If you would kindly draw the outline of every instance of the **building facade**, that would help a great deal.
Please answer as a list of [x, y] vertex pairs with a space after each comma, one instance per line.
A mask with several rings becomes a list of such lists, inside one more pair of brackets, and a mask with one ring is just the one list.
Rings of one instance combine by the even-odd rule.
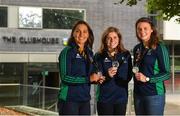
[[[135, 32], [135, 23], [137, 19], [143, 16], [148, 16], [144, 6], [145, 0], [141, 1], [135, 6], [130, 7], [123, 4], [119, 5], [114, 4], [118, 0], [0, 0], [0, 12], [3, 12], [0, 17], [1, 21], [0, 34], [0, 81], [1, 85], [0, 92], [5, 94], [1, 96], [0, 103], [12, 105], [13, 104], [20, 104], [33, 106], [46, 107], [47, 102], [36, 102], [42, 100], [49, 101], [49, 104], [56, 102], [56, 100], [59, 84], [58, 59], [60, 51], [64, 48], [64, 44], [69, 36], [71, 31], [72, 23], [74, 21], [79, 17], [79, 18], [87, 21], [92, 28], [95, 36], [94, 51], [96, 52], [100, 46], [100, 40], [102, 32], [109, 26], [114, 26], [119, 28], [122, 34], [123, 42], [128, 50], [131, 50], [137, 42]], [[30, 23], [24, 22], [23, 16], [23, 12], [28, 10], [24, 8], [29, 8], [36, 9], [34, 13], [39, 20], [38, 21], [31, 19], [33, 16], [29, 17]], [[64, 13], [62, 17], [55, 20], [59, 22], [52, 23], [52, 18], [62, 13]], [[46, 90], [39, 88], [37, 90], [37, 86], [43, 86], [47, 87]], [[12, 103], [5, 99], [7, 95], [12, 101]], [[53, 15], [47, 14], [49, 10], [54, 13]], [[36, 14], [37, 12], [40, 8], [40, 14]], [[11, 86], [6, 87], [6, 84], [10, 84]], [[58, 23], [58, 26], [54, 24], [54, 23]], [[33, 11], [28, 11], [32, 14]], [[47, 96], [52, 93], [52, 96]], [[63, 26], [67, 24], [67, 27]], [[10, 90], [13, 89], [13, 92]], [[69, 20], [65, 19], [69, 18]]]

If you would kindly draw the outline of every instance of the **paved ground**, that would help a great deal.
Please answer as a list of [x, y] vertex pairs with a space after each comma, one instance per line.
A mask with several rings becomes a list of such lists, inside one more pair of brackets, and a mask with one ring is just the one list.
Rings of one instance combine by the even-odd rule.
[[164, 114], [167, 115], [180, 115], [180, 105], [173, 104], [171, 103], [167, 103], [166, 106]]
[[180, 94], [166, 94], [166, 105], [164, 114], [167, 115], [180, 115]]

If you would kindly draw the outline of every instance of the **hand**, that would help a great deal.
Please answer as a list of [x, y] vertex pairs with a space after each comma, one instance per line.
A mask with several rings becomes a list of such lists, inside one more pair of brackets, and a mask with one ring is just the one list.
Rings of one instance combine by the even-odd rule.
[[112, 67], [108, 69], [108, 73], [111, 78], [115, 77], [113, 76], [116, 75], [117, 71], [117, 69], [119, 68], [115, 67]]
[[105, 76], [103, 76], [101, 75], [98, 81], [99, 84], [102, 84], [105, 80]]
[[105, 78], [102, 74], [102, 72], [97, 72], [98, 77], [99, 75], [98, 83], [101, 84], [105, 81]]
[[135, 73], [135, 78], [139, 81], [144, 82], [148, 82], [146, 80], [146, 76], [140, 72], [136, 72], [138, 73]]
[[99, 79], [99, 75], [95, 73], [94, 73], [90, 75], [90, 82], [97, 82]]
[[93, 73], [90, 77], [90, 82], [94, 82], [102, 84], [104, 82], [105, 78], [101, 73]]

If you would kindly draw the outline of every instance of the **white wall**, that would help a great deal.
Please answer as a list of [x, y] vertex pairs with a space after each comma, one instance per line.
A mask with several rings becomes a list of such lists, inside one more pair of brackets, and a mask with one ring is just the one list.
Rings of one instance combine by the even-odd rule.
[[164, 40], [180, 40], [180, 23], [176, 22], [175, 19], [176, 18], [178, 17], [173, 17], [172, 19], [168, 21], [164, 21], [163, 24], [164, 27], [163, 32], [163, 36]]

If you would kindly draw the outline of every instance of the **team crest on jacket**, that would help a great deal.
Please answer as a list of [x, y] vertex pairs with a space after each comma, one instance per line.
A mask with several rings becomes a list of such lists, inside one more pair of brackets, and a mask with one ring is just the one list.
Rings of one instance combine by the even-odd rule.
[[104, 62], [112, 62], [106, 57], [104, 60]]
[[126, 61], [124, 56], [122, 56], [121, 61], [122, 59], [123, 63], [127, 63], [127, 61]]
[[81, 58], [80, 54], [78, 52], [76, 55], [76, 58]]

